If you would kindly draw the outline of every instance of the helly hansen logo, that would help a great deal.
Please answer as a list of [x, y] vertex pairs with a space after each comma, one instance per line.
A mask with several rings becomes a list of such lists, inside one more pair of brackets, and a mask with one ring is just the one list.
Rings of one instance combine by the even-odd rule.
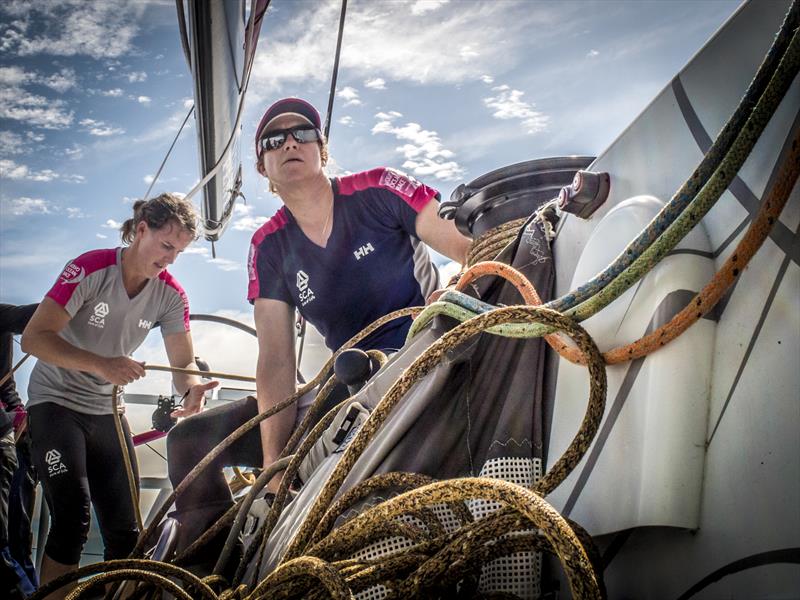
[[104, 318], [109, 314], [110, 310], [109, 305], [104, 302], [98, 302], [94, 307], [94, 313], [89, 319], [88, 323], [93, 326], [100, 328], [104, 328], [105, 323]]
[[299, 270], [296, 275], [297, 284], [296, 285], [299, 292], [298, 296], [302, 306], [304, 306], [315, 299], [314, 293], [309, 286], [309, 276], [303, 270]]
[[374, 251], [374, 248], [370, 242], [366, 244], [361, 246], [360, 248], [353, 252], [354, 255], [357, 261], [364, 257], [369, 253]]
[[139, 328], [148, 329], [152, 328], [152, 322], [148, 320], [142, 319], [140, 319], [138, 324]]
[[66, 473], [68, 470], [61, 460], [61, 453], [55, 449], [51, 449], [45, 453], [45, 461], [48, 466], [48, 475], [51, 476]]

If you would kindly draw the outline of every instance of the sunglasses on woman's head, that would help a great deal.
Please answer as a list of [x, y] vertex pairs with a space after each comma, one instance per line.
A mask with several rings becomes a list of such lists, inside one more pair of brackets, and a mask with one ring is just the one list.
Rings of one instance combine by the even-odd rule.
[[320, 140], [320, 131], [311, 125], [302, 125], [284, 129], [268, 131], [259, 139], [259, 147], [262, 152], [279, 149], [285, 142], [289, 134], [299, 143], [315, 142]]

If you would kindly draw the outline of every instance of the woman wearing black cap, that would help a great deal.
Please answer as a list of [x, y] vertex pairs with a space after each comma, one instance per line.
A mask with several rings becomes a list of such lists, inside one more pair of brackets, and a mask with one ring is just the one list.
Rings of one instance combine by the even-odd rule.
[[[438, 274], [423, 243], [456, 261], [463, 262], [470, 241], [437, 214], [439, 192], [397, 171], [382, 168], [330, 179], [323, 170], [329, 156], [317, 109], [303, 100], [288, 97], [273, 104], [264, 115], [256, 131], [257, 172], [269, 179], [269, 187], [285, 204], [253, 235], [248, 262], [249, 282], [248, 299], [254, 306], [259, 348], [257, 372], [257, 402], [244, 400], [187, 420], [172, 430], [168, 443], [171, 482], [176, 486], [209, 449], [247, 419], [285, 399], [296, 390], [293, 319], [295, 308], [320, 331], [330, 349], [335, 350], [370, 323], [392, 311], [405, 307], [423, 305], [428, 295], [438, 287]], [[260, 435], [254, 432], [219, 460], [220, 467], [226, 464], [268, 466], [279, 456], [295, 424], [298, 408], [292, 407], [262, 422]], [[179, 511], [215, 504], [217, 513], [226, 509], [232, 501], [220, 469], [210, 469], [176, 502]], [[402, 347], [411, 319], [400, 319], [383, 326], [359, 344], [362, 349], [394, 350]], [[267, 488], [275, 491], [280, 480], [274, 479]], [[207, 444], [196, 444], [205, 437]]]

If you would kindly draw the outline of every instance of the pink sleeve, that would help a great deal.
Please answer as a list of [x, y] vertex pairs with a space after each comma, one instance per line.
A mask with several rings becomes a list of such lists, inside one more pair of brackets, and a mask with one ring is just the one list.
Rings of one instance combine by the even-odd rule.
[[88, 252], [74, 259], [67, 264], [50, 290], [46, 293], [46, 297], [51, 298], [73, 315], [78, 309], [70, 302], [82, 283], [93, 273], [116, 264], [116, 249], [103, 249]]
[[439, 197], [438, 191], [425, 185], [408, 175], [390, 168], [379, 167], [371, 170], [339, 178], [339, 190], [341, 194], [346, 195], [372, 187], [382, 188], [391, 191], [418, 213], [432, 200]]
[[165, 270], [159, 275], [159, 279], [164, 282], [168, 289], [174, 292], [176, 297], [172, 300], [166, 314], [160, 318], [162, 334], [176, 333], [181, 331], [190, 332], [190, 311], [188, 297], [183, 288], [173, 276]]

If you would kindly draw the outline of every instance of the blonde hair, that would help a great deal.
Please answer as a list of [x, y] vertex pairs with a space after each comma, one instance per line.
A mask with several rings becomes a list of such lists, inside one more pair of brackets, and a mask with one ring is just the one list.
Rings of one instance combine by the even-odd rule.
[[124, 244], [129, 245], [134, 241], [137, 226], [140, 222], [144, 221], [150, 229], [158, 230], [173, 221], [196, 239], [198, 235], [198, 217], [195, 209], [191, 202], [172, 193], [164, 193], [149, 200], [137, 200], [133, 205], [133, 216], [125, 221], [120, 228], [121, 237]]

